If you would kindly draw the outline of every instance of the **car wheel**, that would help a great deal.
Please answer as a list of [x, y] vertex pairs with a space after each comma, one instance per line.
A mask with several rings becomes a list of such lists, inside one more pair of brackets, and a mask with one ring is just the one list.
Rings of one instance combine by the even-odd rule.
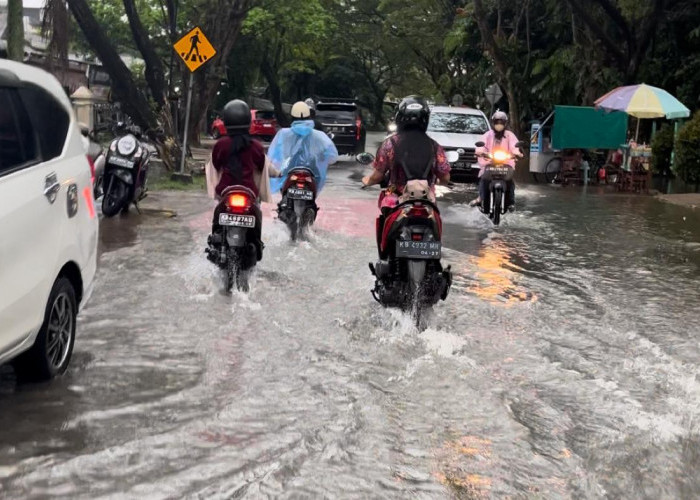
[[76, 323], [78, 308], [73, 286], [67, 278], [60, 277], [54, 284], [46, 307], [43, 324], [31, 349], [19, 357], [14, 363], [16, 371], [20, 379], [41, 381], [50, 379], [65, 372], [71, 359], [75, 339]]

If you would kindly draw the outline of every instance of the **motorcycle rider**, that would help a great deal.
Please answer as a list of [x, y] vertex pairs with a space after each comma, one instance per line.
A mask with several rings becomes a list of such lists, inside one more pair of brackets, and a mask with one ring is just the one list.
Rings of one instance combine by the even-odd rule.
[[[398, 202], [398, 198], [403, 192], [409, 179], [425, 179], [433, 192], [436, 183], [447, 184], [450, 180], [451, 168], [442, 147], [426, 134], [431, 110], [424, 99], [418, 96], [408, 96], [402, 100], [397, 109], [395, 120], [397, 132], [385, 139], [379, 148], [373, 165], [374, 169], [373, 173], [363, 178], [362, 182], [365, 187], [383, 183], [388, 173], [388, 187], [379, 200], [383, 207], [390, 207]], [[377, 242], [379, 247], [386, 212], [382, 209], [377, 226]]]
[[[492, 153], [496, 150], [504, 150], [514, 157], [504, 164], [514, 169], [516, 157], [523, 155], [517, 145], [518, 140], [514, 133], [507, 129], [508, 121], [508, 117], [505, 112], [498, 110], [493, 115], [491, 119], [493, 129], [488, 131], [482, 136], [481, 141], [485, 143], [485, 147], [475, 149], [477, 154], [484, 153]], [[483, 177], [486, 167], [491, 164], [491, 160], [479, 156], [478, 161], [480, 166], [479, 177], [479, 197], [475, 200], [471, 202], [471, 206], [478, 206], [488, 195], [489, 186], [490, 180]], [[510, 211], [514, 208], [515, 198], [515, 185], [513, 180], [507, 181], [506, 206]]]
[[[254, 178], [255, 172], [262, 174], [266, 158], [264, 148], [261, 143], [250, 136], [251, 112], [249, 107], [244, 101], [236, 99], [228, 102], [223, 109], [223, 119], [227, 134], [217, 141], [212, 152], [212, 163], [215, 169], [221, 173], [221, 177], [215, 191], [218, 198], [226, 188], [235, 185], [241, 185], [251, 190], [259, 198], [259, 189]], [[258, 250], [258, 260], [262, 259], [262, 250], [263, 246], [261, 238], [262, 215], [258, 199], [253, 208], [256, 221], [255, 231], [256, 243]], [[220, 232], [219, 215], [225, 209], [220, 203], [214, 211], [212, 233]]]
[[[328, 165], [335, 162], [338, 157], [338, 151], [331, 139], [324, 133], [315, 129], [315, 123], [311, 116], [311, 110], [305, 102], [299, 101], [294, 104], [291, 110], [291, 115], [294, 120], [290, 127], [279, 130], [275, 136], [268, 150], [268, 155], [275, 168], [281, 171], [280, 179], [271, 179], [271, 189], [273, 193], [280, 191], [283, 186], [287, 174], [292, 168], [302, 166], [310, 169], [314, 175], [318, 191], [320, 192], [325, 182]], [[286, 201], [284, 197], [280, 203], [280, 208], [285, 207]]]
[[307, 98], [304, 102], [309, 107], [310, 111], [310, 117], [314, 122], [314, 129], [323, 132], [323, 128], [320, 122], [316, 117], [316, 105], [315, 101], [311, 98]]

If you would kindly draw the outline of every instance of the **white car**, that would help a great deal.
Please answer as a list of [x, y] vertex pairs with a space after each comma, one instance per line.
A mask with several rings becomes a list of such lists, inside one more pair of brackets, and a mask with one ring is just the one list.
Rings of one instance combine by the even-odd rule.
[[59, 82], [44, 70], [0, 59], [0, 364], [13, 360], [18, 377], [34, 379], [49, 379], [66, 371], [71, 357], [76, 333], [76, 316], [91, 294], [97, 263], [98, 220], [93, 200], [91, 171], [71, 104]]
[[476, 181], [478, 175], [479, 167], [475, 152], [475, 143], [481, 140], [483, 134], [490, 130], [490, 124], [484, 113], [477, 109], [465, 107], [433, 106], [431, 111], [427, 134], [447, 151], [456, 151], [459, 155], [458, 161], [452, 165], [452, 177], [465, 178]]

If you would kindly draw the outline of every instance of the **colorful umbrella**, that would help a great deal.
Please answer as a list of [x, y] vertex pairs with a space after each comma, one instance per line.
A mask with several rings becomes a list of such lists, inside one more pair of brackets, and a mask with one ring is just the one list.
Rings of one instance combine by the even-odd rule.
[[690, 115], [690, 110], [665, 90], [644, 84], [619, 87], [595, 101], [595, 107], [604, 109], [608, 111], [623, 111], [639, 119], [648, 118], [661, 118], [674, 119], [685, 118]]

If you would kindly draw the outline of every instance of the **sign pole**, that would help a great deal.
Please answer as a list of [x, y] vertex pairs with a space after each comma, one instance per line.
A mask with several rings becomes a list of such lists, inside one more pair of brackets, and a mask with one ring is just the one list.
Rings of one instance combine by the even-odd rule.
[[191, 108], [191, 104], [194, 80], [194, 74], [192, 71], [190, 74], [188, 92], [186, 108], [185, 123], [184, 131], [183, 136], [183, 144], [181, 158], [180, 169], [180, 173], [183, 174], [185, 173], [185, 162], [187, 149], [189, 124]]

